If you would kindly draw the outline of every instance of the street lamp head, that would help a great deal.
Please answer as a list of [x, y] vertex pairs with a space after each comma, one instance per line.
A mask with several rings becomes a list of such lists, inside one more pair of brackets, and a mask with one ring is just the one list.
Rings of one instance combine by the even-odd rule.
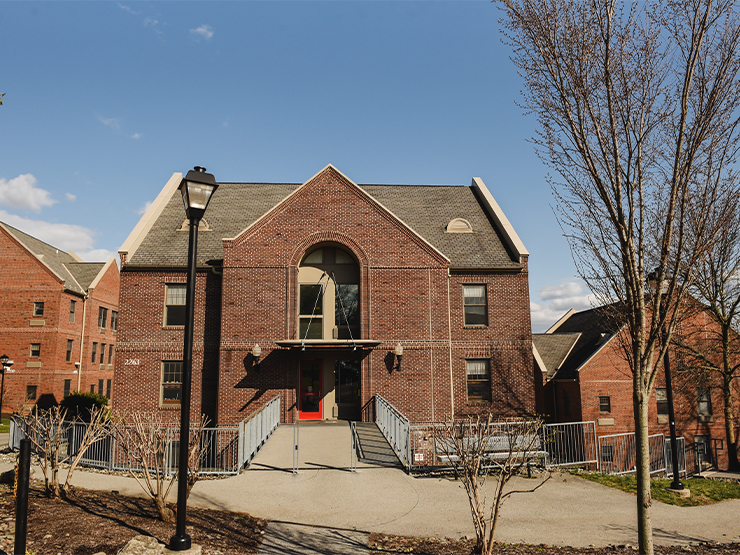
[[9, 360], [9, 359], [8, 355], [4, 354], [1, 356], [0, 357], [0, 363], [3, 367], [6, 366]]
[[213, 194], [218, 187], [213, 175], [206, 172], [205, 167], [197, 166], [192, 170], [190, 170], [182, 181], [179, 187], [182, 196], [186, 214], [189, 219], [201, 219]]

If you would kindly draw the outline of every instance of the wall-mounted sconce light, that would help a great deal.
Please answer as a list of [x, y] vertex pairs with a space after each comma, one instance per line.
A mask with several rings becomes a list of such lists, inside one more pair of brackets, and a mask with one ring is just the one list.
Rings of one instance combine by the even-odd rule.
[[260, 344], [255, 344], [255, 345], [252, 350], [252, 354], [254, 361], [254, 367], [256, 371], [259, 371], [260, 367], [261, 349], [259, 345]]
[[401, 363], [403, 355], [403, 348], [400, 342], [395, 346], [394, 353], [397, 359], [397, 363], [396, 368], [399, 372], [401, 368]]

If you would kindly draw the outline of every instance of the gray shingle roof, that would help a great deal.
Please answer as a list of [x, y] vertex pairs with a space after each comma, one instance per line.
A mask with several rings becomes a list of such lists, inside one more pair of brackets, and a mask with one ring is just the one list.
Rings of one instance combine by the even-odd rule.
[[76, 258], [68, 253], [48, 244], [5, 223], [2, 223], [6, 230], [61, 277], [65, 283], [65, 289], [79, 293], [84, 294], [89, 286], [103, 267], [104, 263], [94, 263], [78, 262]]
[[545, 365], [548, 379], [552, 378], [565, 360], [576, 342], [581, 335], [578, 331], [573, 333], [533, 334], [533, 341], [542, 360]]
[[[515, 262], [476, 196], [472, 187], [462, 186], [364, 185], [358, 185], [365, 191], [451, 260], [451, 268], [499, 268], [517, 270], [522, 265]], [[223, 259], [222, 239], [236, 237], [242, 231], [295, 190], [301, 184], [239, 183], [220, 183], [204, 217], [212, 231], [200, 231], [198, 238], [198, 264], [203, 265], [209, 260]], [[188, 235], [186, 231], [179, 231], [185, 218], [180, 192], [175, 191], [160, 215], [126, 264], [133, 266], [181, 267], [186, 266]], [[472, 224], [474, 233], [445, 233], [446, 226], [453, 218], [464, 218]]]

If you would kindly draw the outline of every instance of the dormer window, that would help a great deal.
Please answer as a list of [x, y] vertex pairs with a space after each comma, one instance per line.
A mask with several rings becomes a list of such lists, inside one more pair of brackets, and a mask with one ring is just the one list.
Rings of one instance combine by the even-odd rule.
[[462, 218], [457, 218], [450, 221], [446, 227], [446, 233], [472, 233], [473, 231], [472, 226], [469, 221]]

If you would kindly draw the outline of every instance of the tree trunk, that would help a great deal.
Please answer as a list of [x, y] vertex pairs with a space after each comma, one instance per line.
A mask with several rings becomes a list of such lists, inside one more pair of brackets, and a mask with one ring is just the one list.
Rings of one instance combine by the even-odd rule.
[[157, 495], [154, 499], [154, 503], [158, 514], [161, 520], [165, 522], [174, 522], [174, 514], [173, 510], [168, 507], [165, 501], [161, 496], [162, 495]]
[[654, 550], [651, 517], [650, 466], [648, 415], [649, 397], [642, 387], [640, 392], [635, 392], [634, 411], [636, 419], [635, 426], [635, 431], [637, 475], [637, 500], [638, 542], [640, 555], [654, 555]]
[[737, 442], [737, 438], [734, 420], [734, 409], [733, 405], [734, 399], [731, 376], [727, 372], [727, 365], [723, 374], [723, 387], [724, 409], [725, 429], [728, 454], [728, 471], [735, 472], [740, 471], [740, 462], [738, 461]]

